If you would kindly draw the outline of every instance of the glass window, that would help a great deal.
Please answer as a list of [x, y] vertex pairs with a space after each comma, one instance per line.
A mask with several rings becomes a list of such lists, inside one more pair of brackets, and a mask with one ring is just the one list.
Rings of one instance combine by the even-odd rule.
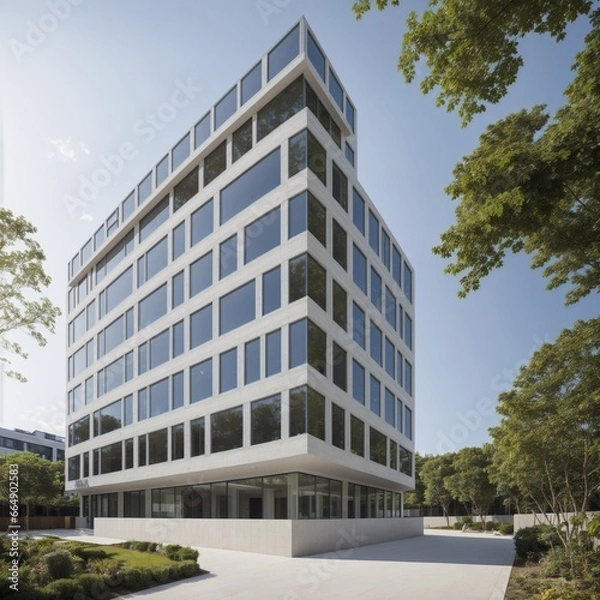
[[405, 312], [404, 331], [404, 340], [407, 346], [412, 350], [413, 344], [413, 324], [412, 320], [409, 315]]
[[281, 439], [281, 399], [279, 394], [276, 395], [251, 402], [251, 445], [265, 443], [271, 441]]
[[369, 244], [378, 256], [379, 254], [379, 222], [377, 218], [373, 212], [369, 209]]
[[192, 263], [191, 263], [189, 271], [190, 281], [190, 298], [212, 285], [213, 281], [213, 268], [212, 251], [211, 251]]
[[329, 90], [334, 100], [338, 105], [343, 112], [343, 91], [341, 86], [338, 80], [331, 69], [329, 71]]
[[244, 355], [244, 382], [246, 385], [251, 383], [260, 379], [260, 338], [253, 339], [245, 344]]
[[241, 85], [241, 104], [243, 105], [261, 89], [262, 79], [262, 64], [260, 61], [247, 75], [242, 78]]
[[219, 128], [228, 118], [234, 114], [237, 109], [237, 86], [234, 86], [215, 106], [215, 130]]
[[184, 458], [184, 424], [182, 423], [171, 427], [171, 460], [176, 460]]
[[305, 129], [289, 139], [289, 150], [288, 175], [291, 177], [308, 167], [326, 186], [326, 151], [311, 132]]
[[148, 440], [148, 464], [155, 464], [168, 461], [168, 429], [164, 428], [147, 434]]
[[212, 396], [212, 359], [209, 359], [190, 367], [190, 403], [192, 403], [208, 398]]
[[168, 177], [169, 173], [169, 155], [167, 155], [157, 164], [155, 173], [156, 187], [159, 187], [162, 182]]
[[138, 466], [145, 466], [147, 463], [147, 435], [142, 435], [138, 437]]
[[401, 339], [404, 337], [403, 332], [404, 311], [402, 305], [398, 304], [397, 330], [398, 334]]
[[404, 266], [404, 291], [408, 299], [412, 304], [413, 298], [413, 283], [412, 281], [413, 275], [412, 271], [405, 261]]
[[291, 369], [302, 364], [306, 364], [307, 358], [307, 319], [302, 319], [302, 320], [289, 324], [289, 368]]
[[253, 280], [220, 298], [219, 303], [220, 307], [219, 312], [219, 330], [222, 335], [251, 321], [256, 318], [255, 285], [255, 281]]
[[212, 304], [208, 304], [208, 305], [191, 314], [190, 319], [190, 350], [211, 340], [212, 338]]
[[345, 391], [347, 390], [347, 354], [339, 345], [334, 342], [333, 345], [333, 383]]
[[345, 145], [345, 156], [349, 163], [354, 167], [355, 165], [355, 155], [354, 151], [351, 146], [347, 143]]
[[304, 81], [302, 75], [290, 84], [264, 107], [257, 112], [257, 140], [259, 141], [265, 137], [290, 118], [304, 108]]
[[168, 262], [168, 239], [166, 235], [162, 240], [152, 247], [143, 257], [138, 260], [138, 287], [150, 279], [167, 266]]
[[370, 354], [373, 359], [381, 366], [383, 366], [382, 354], [383, 338], [381, 330], [371, 320], [370, 325]]
[[365, 255], [359, 250], [357, 246], [353, 244], [353, 282], [367, 295], [367, 264]]
[[269, 81], [294, 59], [299, 53], [299, 26], [295, 26], [269, 53], [267, 59], [268, 66], [267, 79]]
[[355, 303], [353, 303], [353, 338], [354, 342], [364, 349], [366, 349], [366, 319], [365, 312]]
[[412, 440], [413, 436], [412, 425], [412, 411], [409, 407], [405, 405], [404, 420], [404, 434], [408, 439]]
[[[132, 192], [122, 203], [122, 221], [124, 221], [130, 217], [133, 213], [135, 206], [135, 192]], [[99, 246], [96, 243], [95, 247], [97, 250]]]
[[117, 442], [100, 448], [100, 474], [105, 474], [122, 470], [122, 442]]
[[142, 329], [167, 313], [167, 284], [165, 283], [138, 303], [138, 332]]
[[281, 244], [281, 225], [280, 208], [277, 207], [251, 223], [244, 228], [244, 260], [245, 264], [257, 258]]
[[396, 317], [396, 299], [390, 289], [386, 285], [385, 290], [385, 317], [387, 321], [395, 331], [397, 326]]
[[306, 105], [309, 109], [317, 118], [317, 119], [322, 126], [329, 134], [336, 145], [341, 148], [341, 130], [334, 119], [309, 84], [305, 82]]
[[169, 216], [169, 196], [167, 196], [158, 204], [144, 217], [140, 220], [139, 231], [139, 239], [140, 243], [146, 239], [164, 223], [166, 222]]
[[86, 379], [84, 385], [85, 403], [86, 405], [90, 403], [94, 400], [94, 381], [93, 376]]
[[[95, 250], [97, 250], [101, 247], [104, 242], [105, 238], [105, 233], [104, 224], [95, 232], [94, 237], [94, 246]], [[76, 273], [72, 273], [73, 276]]]
[[178, 210], [197, 194], [199, 190], [199, 170], [196, 166], [183, 180], [174, 187], [174, 198], [173, 202], [174, 206], [174, 211]]
[[268, 377], [281, 372], [281, 330], [279, 329], [266, 335], [265, 363], [266, 365], [265, 372], [265, 376]]
[[211, 133], [210, 112], [209, 112], [195, 125], [194, 130], [194, 139], [195, 137], [194, 148], [196, 149], [205, 141], [209, 138]]
[[86, 416], [73, 423], [68, 426], [68, 442], [69, 448], [90, 439], [90, 416], [86, 414]]
[[[96, 284], [100, 283], [104, 278], [109, 273], [134, 249], [134, 234], [133, 230], [130, 230], [123, 239], [114, 246], [112, 250], [109, 250], [107, 254], [103, 259], [99, 260], [96, 266]], [[78, 287], [78, 291], [82, 284], [87, 283], [87, 279], [83, 279]], [[81, 293], [79, 293], [80, 298], [79, 299], [81, 302]]]
[[191, 420], [190, 427], [190, 453], [192, 457], [206, 454], [205, 453], [205, 421], [204, 417]]
[[399, 471], [411, 477], [413, 476], [413, 467], [412, 469], [413, 458], [412, 453], [403, 447], [399, 445]]
[[347, 235], [345, 230], [338, 224], [336, 220], [333, 220], [333, 257], [346, 271], [347, 267]]
[[355, 111], [354, 107], [347, 97], [346, 98], [346, 118], [353, 132], [354, 132], [355, 128]]
[[325, 58], [317, 43], [311, 34], [308, 31], [307, 40], [307, 54], [310, 61], [313, 65], [318, 73], [321, 77], [324, 82], [325, 80]]
[[150, 362], [150, 370], [166, 362], [170, 359], [169, 336], [169, 331], [168, 329], [150, 339], [149, 344]]
[[289, 303], [293, 302], [307, 295], [313, 299], [322, 309], [326, 311], [326, 271], [310, 254], [303, 254], [289, 261]]
[[146, 387], [138, 391], [138, 421], [144, 420], [148, 418], [148, 392]]
[[184, 376], [183, 371], [173, 374], [171, 381], [172, 401], [172, 408], [175, 409], [184, 406], [184, 385], [183, 378]]
[[252, 119], [250, 118], [232, 134], [232, 162], [234, 162], [240, 158], [252, 148]]
[[395, 281], [400, 288], [401, 286], [401, 266], [402, 262], [401, 260], [401, 256], [397, 248], [394, 245], [392, 248], [392, 274]]
[[393, 393], [386, 387], [384, 391], [385, 405], [385, 421], [393, 427], [395, 426], [395, 397]]
[[173, 230], [172, 239], [172, 260], [175, 260], [185, 252], [185, 221], [176, 226]]
[[191, 245], [193, 246], [213, 232], [213, 200], [211, 199], [202, 206], [191, 215]]
[[147, 200], [150, 195], [152, 191], [152, 173], [148, 173], [148, 174], [138, 185], [138, 207], [142, 204]]
[[390, 238], [386, 231], [382, 228], [381, 235], [381, 258], [383, 262], [385, 267], [390, 271]]
[[262, 281], [262, 314], [265, 315], [280, 308], [281, 304], [281, 269], [279, 266], [263, 274]]
[[222, 173], [225, 171], [227, 165], [226, 154], [226, 141], [223, 141], [220, 145], [215, 148], [210, 154], [205, 157], [204, 162], [204, 168], [203, 185], [206, 186]]
[[370, 427], [370, 460], [378, 463], [387, 466], [386, 453], [387, 440], [386, 436], [374, 428]]
[[353, 415], [351, 415], [351, 453], [355, 454], [359, 456], [364, 457], [365, 436], [364, 431], [364, 423], [359, 419]]
[[172, 151], [172, 170], [174, 171], [187, 159], [190, 154], [190, 134], [188, 133], [175, 145]]
[[242, 447], [243, 441], [243, 415], [242, 406], [239, 406], [215, 413], [210, 416], [211, 422], [211, 452], [214, 453]]
[[290, 390], [290, 437], [302, 434], [307, 433], [323, 440], [325, 439], [325, 397], [309, 386], [304, 385]]
[[[398, 469], [397, 459], [398, 457], [398, 444], [390, 439], [390, 468], [394, 470]], [[400, 516], [399, 514], [394, 516]]]
[[401, 434], [403, 431], [403, 403], [398, 397], [396, 400], [396, 428]]
[[342, 329], [347, 330], [347, 292], [335, 281], [333, 281], [333, 319]]
[[370, 377], [370, 407], [371, 411], [378, 415], [381, 415], [381, 386], [379, 381], [372, 374]]
[[219, 256], [219, 278], [222, 279], [237, 270], [237, 233], [220, 244], [219, 249], [220, 249]]
[[185, 272], [181, 271], [172, 277], [172, 307], [173, 309], [183, 303], [184, 299], [184, 273]]
[[280, 148], [278, 148], [262, 159], [246, 171], [221, 191], [220, 216], [220, 224], [224, 223], [281, 184]]
[[337, 447], [343, 450], [345, 449], [345, 412], [343, 408], [332, 402], [332, 444]]
[[403, 355], [397, 351], [396, 356], [396, 380], [399, 385], [403, 387]]
[[364, 405], [365, 403], [365, 369], [353, 358], [353, 398], [359, 402]]
[[395, 379], [395, 348], [392, 342], [385, 336], [385, 369], [389, 376], [393, 379]]
[[335, 162], [332, 162], [332, 194], [335, 200], [347, 211], [348, 209], [348, 180], [346, 176], [336, 164]]
[[237, 387], [237, 348], [234, 348], [219, 355], [219, 390], [221, 394]]
[[138, 348], [138, 375], [142, 375], [144, 373], [148, 370], [148, 343], [144, 341]]
[[305, 191], [289, 200], [289, 209], [288, 236], [290, 239], [308, 229], [323, 246], [326, 247], [326, 209], [309, 191]]
[[326, 376], [326, 355], [327, 351], [326, 344], [326, 333], [310, 320], [308, 320], [308, 364], [318, 371], [322, 375]]
[[169, 411], [169, 378], [165, 378], [149, 386], [149, 416], [152, 417], [158, 416]]
[[413, 370], [412, 365], [409, 361], [405, 359], [404, 380], [404, 388], [407, 393], [412, 396], [413, 390], [413, 380], [412, 382], [413, 374]]
[[104, 317], [124, 300], [130, 296], [133, 290], [133, 268], [131, 266], [125, 271], [106, 288], [100, 295], [100, 318]]

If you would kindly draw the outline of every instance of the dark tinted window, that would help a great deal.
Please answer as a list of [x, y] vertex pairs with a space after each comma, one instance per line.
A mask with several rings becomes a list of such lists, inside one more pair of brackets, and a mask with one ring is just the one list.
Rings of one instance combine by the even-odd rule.
[[326, 186], [326, 151], [309, 130], [304, 130], [289, 139], [289, 160], [288, 165], [290, 177], [308, 167]]
[[347, 143], [345, 145], [345, 154], [346, 158], [351, 165], [354, 166], [355, 164], [355, 155], [354, 151], [351, 146]]
[[190, 441], [191, 457], [195, 456], [204, 455], [205, 451], [205, 421], [204, 417], [202, 417], [191, 421], [190, 426]]
[[371, 269], [371, 301], [376, 308], [381, 312], [382, 306], [382, 282], [381, 278], [372, 266]]
[[346, 176], [337, 165], [333, 161], [332, 166], [332, 194], [334, 198], [347, 212], [348, 209], [348, 181]]
[[294, 59], [299, 54], [299, 26], [297, 26], [281, 40], [274, 49], [270, 51], [267, 58], [268, 64], [267, 80], [269, 81]]
[[359, 456], [364, 457], [364, 423], [359, 419], [351, 414], [351, 452]]
[[249, 119], [237, 130], [233, 133], [232, 140], [232, 162], [234, 162], [248, 152], [252, 147], [252, 119]]
[[259, 141], [294, 115], [298, 113], [304, 106], [303, 93], [304, 78], [300, 77], [290, 84], [264, 107], [257, 112], [257, 140]]
[[370, 460], [378, 463], [387, 466], [386, 453], [387, 439], [385, 435], [370, 426], [370, 454], [369, 456]]
[[323, 246], [326, 247], [326, 209], [309, 191], [305, 191], [289, 200], [289, 213], [288, 234], [290, 239], [308, 229]]
[[333, 383], [345, 391], [347, 390], [347, 354], [339, 345], [334, 342], [333, 345]]
[[251, 402], [251, 444], [253, 445], [281, 439], [281, 403], [280, 394]]
[[156, 464], [168, 461], [168, 429], [165, 428], [148, 434], [148, 464]]
[[357, 191], [353, 188], [353, 221], [355, 225], [364, 236], [365, 230], [365, 203], [363, 199]]
[[343, 408], [332, 402], [332, 444], [338, 448], [345, 449], [345, 412]]
[[365, 255], [359, 250], [357, 246], [353, 244], [353, 281], [366, 295], [367, 291], [367, 264]]
[[245, 227], [244, 232], [244, 262], [247, 263], [257, 258], [272, 249], [280, 245], [281, 241], [281, 227], [280, 208], [277, 207]]
[[352, 389], [353, 398], [359, 402], [364, 405], [365, 403], [365, 370], [357, 361], [353, 359], [353, 391]]
[[333, 258], [347, 271], [347, 236], [346, 232], [339, 224], [336, 220], [333, 220]]
[[260, 62], [245, 76], [244, 76], [241, 82], [241, 104], [245, 103], [261, 89], [261, 79], [262, 63]]
[[174, 187], [174, 211], [176, 211], [185, 204], [198, 193], [199, 188], [198, 169], [197, 167], [179, 183]]
[[325, 397], [307, 385], [290, 390], [290, 437], [304, 433], [308, 433], [323, 440], [325, 439]]
[[203, 185], [206, 186], [211, 182], [226, 169], [226, 141], [224, 141], [211, 152], [204, 160], [204, 168]]
[[210, 416], [211, 422], [211, 452], [214, 453], [233, 449], [241, 447], [243, 442], [243, 413], [242, 406], [238, 406], [233, 408], [215, 413]]
[[333, 318], [336, 323], [345, 330], [347, 330], [347, 292], [335, 281], [333, 281]]
[[355, 303], [353, 303], [353, 339], [358, 345], [364, 349], [366, 349], [366, 323], [365, 312]]
[[256, 318], [255, 294], [255, 281], [253, 280], [220, 298], [220, 335], [224, 334], [253, 320]]

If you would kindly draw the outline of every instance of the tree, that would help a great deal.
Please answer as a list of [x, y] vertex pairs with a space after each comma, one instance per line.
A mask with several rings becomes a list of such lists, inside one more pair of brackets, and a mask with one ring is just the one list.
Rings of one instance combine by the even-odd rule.
[[[24, 358], [28, 356], [21, 344], [5, 337], [10, 332], [21, 331], [33, 338], [39, 346], [45, 346], [46, 340], [38, 328], [43, 327], [53, 334], [56, 320], [61, 311], [51, 303], [49, 299], [40, 295], [52, 280], [44, 271], [43, 264], [45, 258], [44, 253], [38, 243], [32, 237], [38, 230], [23, 217], [16, 216], [7, 208], [0, 208], [0, 361], [11, 365], [11, 360], [2, 354], [2, 350]], [[6, 374], [22, 381], [27, 381], [23, 375], [10, 369]]]
[[[489, 103], [499, 102], [515, 79], [523, 60], [518, 51], [518, 39], [530, 32], [549, 34], [558, 40], [564, 39], [567, 25], [582, 15], [589, 15], [590, 31], [586, 37], [584, 50], [577, 55], [574, 67], [576, 75], [565, 91], [567, 102], [551, 119], [542, 105], [516, 112], [489, 126], [480, 139], [479, 147], [454, 168], [454, 180], [445, 190], [453, 199], [459, 201], [456, 211], [456, 223], [445, 232], [433, 252], [444, 258], [455, 258], [445, 271], [456, 276], [462, 274], [460, 296], [477, 289], [482, 278], [501, 265], [507, 251], [518, 252], [523, 250], [532, 255], [532, 268], [543, 267], [551, 289], [568, 282], [567, 303], [573, 303], [591, 292], [600, 290], [600, 131], [596, 124], [600, 121], [600, 9], [592, 11], [593, 2], [586, 0], [541, 0], [535, 3], [507, 1], [500, 5], [484, 0], [432, 0], [429, 8], [419, 18], [414, 12], [409, 15], [398, 66], [408, 82], [414, 80], [416, 63], [423, 57], [430, 70], [421, 83], [424, 94], [439, 86], [438, 104], [459, 112], [465, 125]], [[363, 0], [353, 6], [359, 18], [371, 7], [370, 0]], [[376, 0], [377, 7], [382, 10], [389, 4], [387, 0]]]
[[467, 447], [460, 450], [455, 454], [452, 463], [455, 473], [444, 478], [444, 484], [446, 488], [455, 499], [470, 506], [472, 515], [480, 518], [481, 522], [485, 523], [487, 512], [496, 494], [496, 488], [489, 478], [488, 470], [491, 460], [491, 446], [487, 444], [482, 447]]
[[43, 458], [36, 454], [29, 452], [19, 452], [0, 457], [0, 500], [8, 501], [9, 497], [11, 465], [18, 465], [18, 497], [19, 503], [26, 506], [26, 530], [29, 531], [30, 505], [50, 505], [58, 503], [63, 494], [64, 488], [64, 461], [53, 462]]
[[[494, 451], [491, 475], [494, 481], [513, 486], [543, 514], [555, 513], [562, 525], [559, 534], [575, 570], [580, 554], [582, 539], [580, 535], [588, 504], [594, 493], [600, 492], [600, 317], [587, 321], [577, 321], [572, 330], [564, 330], [552, 344], [544, 344], [532, 357], [529, 364], [521, 368], [511, 390], [500, 395], [497, 411], [502, 417], [500, 424], [490, 430], [493, 440]], [[570, 513], [575, 513], [575, 520], [570, 518]]]
[[426, 502], [431, 505], [441, 506], [446, 520], [447, 526], [450, 526], [449, 517], [449, 513], [453, 498], [445, 483], [446, 478], [455, 473], [453, 465], [454, 454], [448, 452], [447, 454], [429, 457], [427, 461], [423, 464], [422, 473], [422, 477], [425, 490], [424, 494]]
[[404, 501], [405, 507], [416, 507], [420, 509], [425, 500], [425, 486], [422, 475], [423, 466], [433, 457], [427, 456], [422, 456], [418, 451], [415, 455], [415, 489], [412, 491], [404, 494]]

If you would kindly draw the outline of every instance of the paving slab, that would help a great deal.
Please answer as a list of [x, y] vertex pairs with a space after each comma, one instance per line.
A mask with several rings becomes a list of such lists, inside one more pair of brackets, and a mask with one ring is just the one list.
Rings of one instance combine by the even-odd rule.
[[[513, 538], [485, 533], [468, 533], [440, 530], [426, 530], [423, 536], [307, 557], [292, 558], [200, 547], [200, 564], [209, 574], [181, 582], [166, 585], [128, 595], [127, 599], [225, 600], [321, 600], [364, 598], [383, 600], [503, 600], [514, 558]], [[114, 543], [120, 540], [96, 538], [87, 531], [54, 530], [40, 533], [98, 543]]]

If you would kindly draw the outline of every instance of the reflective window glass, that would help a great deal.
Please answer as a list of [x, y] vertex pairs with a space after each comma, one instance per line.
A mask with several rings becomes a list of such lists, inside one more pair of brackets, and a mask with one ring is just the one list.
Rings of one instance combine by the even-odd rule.
[[259, 141], [265, 137], [290, 118], [304, 108], [304, 99], [303, 95], [304, 81], [302, 75], [290, 84], [264, 107], [257, 112], [257, 140]]
[[390, 271], [390, 247], [391, 241], [389, 236], [386, 231], [382, 229], [381, 234], [381, 258], [383, 262], [385, 267]]
[[256, 315], [255, 288], [255, 281], [253, 280], [220, 298], [219, 302], [220, 306], [219, 315], [219, 330], [221, 335], [239, 327], [255, 319]]
[[180, 355], [184, 352], [184, 328], [183, 321], [180, 321], [173, 326], [172, 349], [172, 354], [173, 358], [174, 358]]
[[371, 321], [370, 324], [370, 354], [373, 359], [381, 366], [383, 366], [382, 354], [383, 338], [381, 329], [378, 327]]
[[307, 358], [307, 336], [308, 332], [307, 327], [307, 319], [302, 319], [302, 320], [289, 324], [289, 368], [291, 369], [302, 364], [306, 364]]
[[395, 348], [392, 342], [385, 336], [385, 369], [388, 374], [393, 379], [395, 379]]
[[[126, 220], [132, 215], [135, 208], [135, 192], [132, 192], [122, 203], [122, 221]], [[96, 243], [95, 247], [97, 250], [99, 246]]]
[[169, 411], [169, 378], [165, 378], [149, 386], [149, 416], [154, 417]]
[[211, 199], [202, 206], [191, 215], [191, 245], [193, 246], [213, 232], [214, 221], [213, 208], [213, 200]]
[[379, 254], [379, 222], [377, 218], [373, 212], [369, 210], [369, 244], [378, 256]]
[[184, 424], [179, 424], [171, 427], [171, 460], [176, 460], [184, 458]]
[[365, 444], [364, 435], [364, 422], [359, 419], [353, 415], [351, 415], [351, 453], [355, 454], [359, 456], [364, 457], [364, 448]]
[[188, 133], [175, 145], [172, 151], [172, 170], [174, 171], [187, 159], [190, 154], [190, 134]]
[[265, 443], [271, 441], [281, 439], [281, 399], [279, 394], [272, 396], [251, 402], [251, 445]]
[[266, 344], [265, 353], [265, 376], [268, 377], [281, 372], [281, 330], [279, 329], [267, 334], [265, 340]]
[[158, 288], [138, 303], [138, 331], [142, 329], [167, 313], [167, 285], [164, 284]]
[[220, 244], [219, 249], [219, 278], [222, 279], [237, 270], [237, 233]]
[[219, 392], [223, 393], [236, 388], [237, 386], [237, 348], [234, 348], [226, 352], [220, 354], [219, 359]]
[[333, 345], [333, 383], [345, 391], [347, 390], [347, 353], [339, 345], [334, 342]]
[[204, 455], [205, 451], [205, 421], [204, 417], [192, 420], [190, 424], [190, 441], [191, 457]]
[[196, 166], [185, 178], [174, 187], [174, 192], [173, 201], [174, 211], [178, 210], [197, 194], [199, 190], [199, 171]]
[[307, 54], [309, 59], [322, 79], [325, 82], [325, 58], [323, 53], [320, 49], [317, 43], [311, 34], [308, 31], [307, 40]]
[[215, 106], [215, 130], [219, 128], [230, 116], [234, 114], [237, 108], [237, 86], [234, 86]]
[[349, 163], [354, 167], [355, 165], [355, 155], [354, 151], [351, 146], [347, 143], [345, 145], [345, 156]]
[[148, 464], [156, 464], [168, 461], [168, 429], [164, 428], [147, 434], [148, 440]]
[[408, 299], [412, 304], [413, 298], [413, 275], [412, 271], [405, 261], [404, 266], [404, 291]]
[[175, 260], [185, 252], [185, 221], [176, 226], [173, 230], [172, 239], [172, 260]]
[[261, 89], [262, 71], [262, 64], [260, 61], [247, 75], [242, 78], [241, 85], [241, 104], [243, 105]]
[[395, 331], [396, 329], [396, 299], [390, 289], [386, 285], [385, 290], [385, 317], [388, 322]]
[[347, 97], [346, 98], [346, 118], [353, 132], [354, 132], [355, 128], [355, 111], [354, 107]]
[[381, 413], [381, 386], [379, 381], [372, 374], [370, 377], [370, 407], [371, 411], [378, 415], [382, 414]]
[[166, 180], [169, 174], [169, 155], [167, 155], [157, 164], [155, 173], [156, 187], [159, 187], [162, 182]]
[[346, 232], [334, 218], [333, 223], [333, 257], [346, 271], [347, 267], [347, 236]]
[[196, 149], [205, 141], [209, 138], [211, 133], [210, 112], [209, 112], [195, 125], [194, 132], [194, 148]]
[[166, 362], [170, 359], [169, 336], [169, 331], [168, 329], [150, 339], [149, 343], [150, 363], [150, 370]]
[[210, 154], [205, 157], [204, 162], [204, 168], [203, 185], [206, 186], [222, 173], [225, 171], [227, 163], [226, 156], [226, 141], [223, 141], [220, 145], [215, 148]]
[[371, 276], [370, 280], [371, 286], [371, 296], [370, 298], [373, 305], [381, 312], [382, 306], [382, 280], [380, 276], [372, 266], [370, 270]]
[[304, 385], [290, 390], [289, 402], [290, 412], [289, 433], [290, 437], [302, 434], [307, 433], [323, 440], [325, 439], [325, 397], [309, 386]]
[[412, 410], [407, 406], [405, 406], [404, 419], [404, 433], [407, 438], [411, 440], [413, 436], [412, 429]]
[[212, 304], [210, 304], [191, 314], [190, 319], [190, 349], [192, 349], [211, 340], [212, 338]]
[[166, 222], [169, 216], [169, 197], [166, 196], [144, 217], [140, 220], [139, 231], [139, 239], [140, 243], [146, 239], [164, 223]]
[[412, 365], [409, 361], [405, 359], [404, 378], [404, 388], [407, 393], [412, 396], [413, 390], [413, 370]]
[[335, 281], [333, 281], [333, 318], [336, 323], [345, 330], [347, 330], [347, 292]]
[[138, 191], [137, 195], [138, 201], [138, 207], [145, 202], [151, 194], [152, 190], [152, 173], [149, 173], [138, 185]]
[[402, 262], [400, 253], [394, 245], [392, 248], [392, 274], [395, 281], [400, 288], [401, 286], [401, 268]]
[[353, 339], [358, 345], [364, 349], [366, 349], [366, 321], [365, 312], [355, 303], [353, 303]]
[[327, 156], [324, 148], [310, 131], [304, 130], [289, 139], [288, 158], [288, 175], [291, 177], [308, 167], [326, 186], [326, 160]]
[[338, 80], [330, 68], [329, 75], [329, 90], [334, 100], [338, 105], [343, 112], [343, 91], [341, 86]]
[[352, 389], [353, 398], [359, 402], [364, 405], [365, 403], [365, 370], [357, 361], [353, 359], [353, 391]]
[[281, 241], [281, 220], [280, 216], [281, 212], [279, 206], [251, 223], [244, 228], [244, 260], [245, 264], [259, 257], [274, 248], [280, 245]]
[[171, 380], [172, 396], [172, 408], [175, 409], [181, 407], [184, 403], [184, 399], [183, 378], [184, 376], [183, 372], [178, 372], [172, 376]]
[[260, 379], [260, 339], [258, 338], [246, 343], [244, 349], [244, 382], [246, 385], [251, 383]]
[[345, 449], [345, 412], [343, 408], [332, 402], [332, 444], [338, 448]]
[[389, 389], [385, 388], [384, 394], [385, 400], [385, 419], [393, 428], [395, 425], [395, 397], [393, 393]]
[[348, 180], [346, 176], [336, 164], [335, 162], [332, 162], [332, 194], [335, 200], [347, 211], [348, 209]]
[[184, 300], [184, 273], [185, 272], [181, 271], [172, 278], [172, 308], [179, 306]]
[[252, 119], [250, 119], [232, 134], [232, 162], [234, 162], [240, 158], [252, 148]]
[[267, 80], [269, 81], [294, 59], [299, 54], [299, 26], [295, 26], [293, 30], [288, 33], [269, 53], [267, 59], [268, 68], [267, 71]]
[[262, 314], [265, 315], [280, 308], [281, 304], [281, 269], [279, 266], [263, 274], [262, 281]]
[[213, 281], [213, 269], [212, 250], [202, 257], [190, 264], [189, 272], [190, 280], [190, 298], [212, 285]]
[[208, 398], [212, 396], [212, 359], [209, 359], [190, 367], [190, 402], [193, 403]]
[[213, 453], [230, 450], [241, 447], [243, 443], [243, 411], [241, 405], [236, 407], [221, 411], [210, 415], [211, 423], [211, 452]]
[[367, 264], [365, 255], [359, 250], [357, 246], [353, 244], [353, 281], [366, 295], [367, 291]]
[[387, 439], [385, 435], [370, 426], [369, 430], [370, 436], [370, 454], [369, 456], [370, 460], [378, 463], [387, 466], [387, 461], [386, 457], [387, 451]]

